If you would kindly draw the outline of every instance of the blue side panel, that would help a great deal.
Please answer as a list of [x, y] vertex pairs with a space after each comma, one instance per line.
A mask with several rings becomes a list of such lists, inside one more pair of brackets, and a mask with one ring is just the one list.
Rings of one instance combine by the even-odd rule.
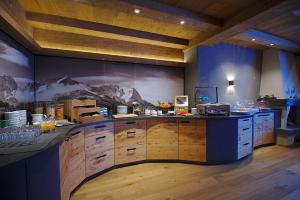
[[238, 126], [238, 119], [208, 119], [207, 122], [207, 161], [210, 163], [225, 163], [235, 161], [237, 160], [237, 156], [238, 132], [237, 128]]
[[275, 130], [276, 128], [280, 128], [281, 126], [281, 110], [273, 110], [274, 112], [274, 126]]
[[60, 186], [59, 163], [59, 149], [58, 145], [57, 145], [27, 160], [27, 168], [28, 190], [28, 200], [60, 200]]
[[26, 166], [25, 161], [20, 161], [15, 163], [14, 163], [0, 168], [0, 199], [7, 200], [27, 200], [26, 185]]

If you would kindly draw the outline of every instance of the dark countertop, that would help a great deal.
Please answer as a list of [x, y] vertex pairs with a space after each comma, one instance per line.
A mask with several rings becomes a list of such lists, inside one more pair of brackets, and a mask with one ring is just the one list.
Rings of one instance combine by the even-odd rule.
[[29, 145], [22, 152], [14, 153], [7, 154], [0, 150], [0, 167], [19, 161], [30, 157], [35, 155], [63, 142], [65, 138], [69, 137], [71, 131], [78, 128], [82, 128], [88, 126], [90, 126], [102, 123], [122, 121], [133, 120], [158, 119], [212, 119], [210, 120], [217, 119], [228, 119], [249, 117], [253, 115], [241, 115], [219, 116], [203, 116], [197, 115], [199, 116], [143, 116], [127, 118], [115, 119], [106, 119], [101, 121], [81, 124], [76, 124], [63, 127], [58, 127], [54, 133], [47, 133], [50, 134], [55, 134], [54, 138], [49, 137], [43, 140], [43, 147], [37, 150], [33, 147], [37, 144]]

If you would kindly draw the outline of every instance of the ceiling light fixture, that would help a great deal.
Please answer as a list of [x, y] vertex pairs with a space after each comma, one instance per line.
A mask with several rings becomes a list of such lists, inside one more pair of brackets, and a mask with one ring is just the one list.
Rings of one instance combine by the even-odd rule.
[[140, 14], [141, 10], [137, 8], [135, 8], [134, 11], [135, 14]]
[[186, 21], [182, 20], [180, 22], [181, 25], [185, 24], [185, 22]]
[[252, 38], [252, 41], [256, 41], [256, 39], [254, 38]]

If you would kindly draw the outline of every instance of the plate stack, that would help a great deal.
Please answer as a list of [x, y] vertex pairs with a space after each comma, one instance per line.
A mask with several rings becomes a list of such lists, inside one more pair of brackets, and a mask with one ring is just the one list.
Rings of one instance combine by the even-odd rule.
[[20, 127], [24, 125], [26, 125], [27, 121], [27, 111], [25, 110], [18, 110], [20, 111], [6, 112], [5, 113], [5, 119], [10, 121], [9, 122], [10, 126], [13, 126]]

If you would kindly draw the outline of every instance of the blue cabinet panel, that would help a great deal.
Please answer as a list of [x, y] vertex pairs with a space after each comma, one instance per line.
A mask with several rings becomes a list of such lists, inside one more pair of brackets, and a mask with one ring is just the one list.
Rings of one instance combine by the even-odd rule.
[[237, 150], [238, 138], [238, 119], [211, 119], [207, 121], [207, 161], [212, 164], [215, 163], [224, 163], [231, 162], [237, 160], [237, 156], [238, 148]]
[[60, 185], [59, 164], [59, 145], [51, 148], [27, 160], [27, 168], [28, 190], [28, 200], [60, 200]]
[[20, 161], [15, 163], [14, 163], [0, 168], [0, 199], [3, 200], [27, 200], [26, 185], [26, 165], [25, 161]]

